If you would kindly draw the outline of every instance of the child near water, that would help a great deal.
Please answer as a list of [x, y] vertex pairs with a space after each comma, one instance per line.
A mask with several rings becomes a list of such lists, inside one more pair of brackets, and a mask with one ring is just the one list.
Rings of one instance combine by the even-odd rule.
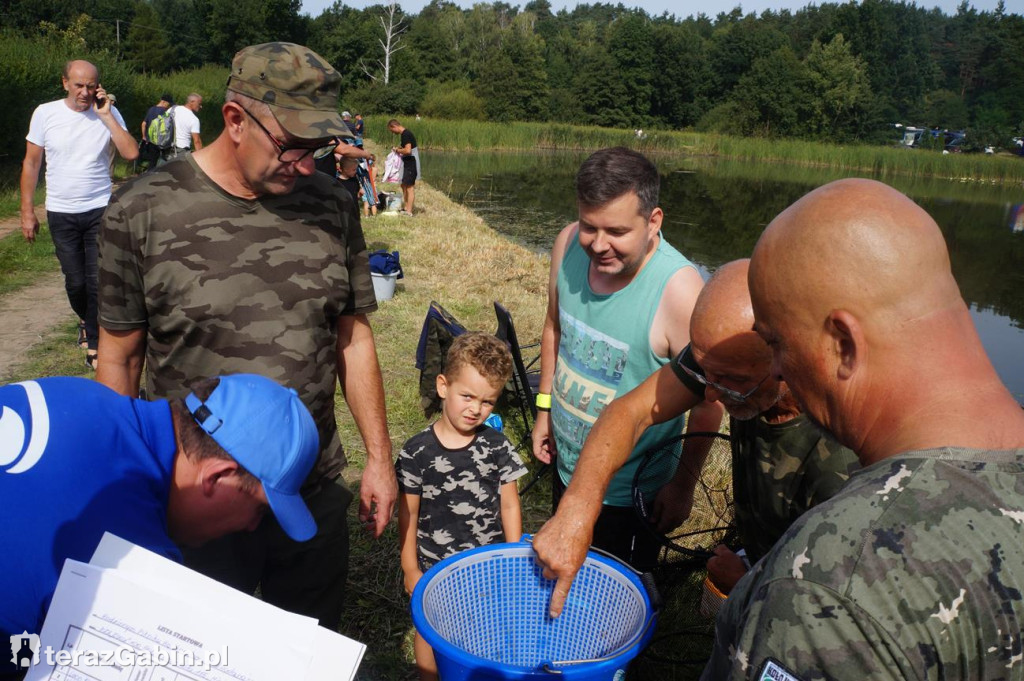
[[[406, 441], [395, 463], [399, 488], [399, 532], [405, 589], [410, 595], [424, 572], [441, 559], [464, 550], [502, 541], [518, 542], [523, 528], [516, 480], [527, 472], [512, 444], [499, 432], [484, 425], [512, 372], [512, 356], [504, 343], [492, 335], [476, 332], [457, 336], [448, 352], [444, 372], [437, 377], [437, 392], [443, 401], [440, 417], [430, 426]], [[422, 681], [438, 679], [432, 649], [417, 631], [414, 647], [417, 667]]]
[[360, 186], [360, 195], [362, 202], [363, 216], [366, 217], [370, 215], [376, 216], [378, 197], [375, 181], [375, 157], [372, 156], [368, 159], [361, 159], [358, 164], [356, 175], [359, 180]]

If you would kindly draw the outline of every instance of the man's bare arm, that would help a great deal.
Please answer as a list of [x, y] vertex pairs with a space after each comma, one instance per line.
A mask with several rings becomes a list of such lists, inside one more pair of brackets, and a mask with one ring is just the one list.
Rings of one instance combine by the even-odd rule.
[[379, 538], [391, 518], [398, 494], [397, 483], [392, 458], [392, 446], [388, 432], [383, 383], [371, 327], [365, 314], [340, 316], [337, 325], [338, 372], [341, 388], [367, 451], [367, 460], [360, 487], [359, 520]]
[[[96, 101], [93, 105], [95, 111], [100, 119], [107, 127], [111, 135], [111, 139], [122, 158], [129, 161], [137, 159], [139, 154], [138, 143], [128, 131], [122, 127], [113, 114], [111, 101], [101, 84], [96, 91]], [[102, 101], [102, 105], [98, 104]]]
[[[674, 477], [658, 491], [649, 518], [659, 532], [667, 532], [677, 527], [688, 518], [692, 510], [695, 489], [713, 442], [712, 438], [687, 438], [684, 442], [678, 465]], [[714, 433], [719, 431], [724, 411], [720, 403], [703, 401], [690, 408], [686, 430], [687, 434], [707, 432]], [[689, 391], [680, 382], [680, 388]]]
[[[560, 266], [570, 239], [575, 238], [578, 224], [573, 223], [562, 230], [556, 238], [552, 251], [548, 287], [548, 302], [541, 340], [541, 373], [538, 389], [541, 394], [551, 394], [560, 336], [558, 305], [557, 280]], [[539, 410], [531, 435], [534, 457], [543, 463], [551, 463], [555, 453], [554, 435], [551, 426], [550, 412]]]
[[583, 562], [592, 539], [594, 524], [599, 516], [604, 495], [613, 476], [626, 461], [648, 426], [674, 419], [703, 400], [680, 383], [670, 365], [665, 365], [632, 391], [612, 401], [601, 413], [586, 440], [572, 478], [555, 514], [533, 538], [538, 562], [544, 567], [544, 577], [558, 579], [549, 608], [552, 617], [560, 614], [573, 579]]
[[127, 330], [108, 330], [101, 326], [99, 330], [99, 341], [97, 353], [99, 358], [96, 375], [97, 381], [123, 395], [138, 397], [139, 393], [141, 375], [145, 354], [147, 330], [143, 328]]
[[39, 223], [35, 214], [34, 203], [34, 197], [38, 182], [39, 174], [43, 157], [43, 147], [30, 142], [26, 142], [26, 153], [23, 164], [20, 180], [20, 209], [21, 227], [24, 238], [33, 243], [39, 230]]

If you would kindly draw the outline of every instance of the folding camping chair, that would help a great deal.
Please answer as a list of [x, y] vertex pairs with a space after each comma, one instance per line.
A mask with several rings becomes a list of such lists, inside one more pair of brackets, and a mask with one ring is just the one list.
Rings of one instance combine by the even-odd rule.
[[[513, 359], [513, 373], [511, 382], [513, 387], [512, 400], [520, 412], [525, 427], [524, 444], [528, 448], [532, 446], [530, 435], [537, 416], [536, 395], [539, 391], [540, 372], [539, 368], [533, 368], [540, 358], [539, 352], [528, 362], [524, 361], [522, 353], [523, 349], [539, 348], [540, 342], [522, 346], [519, 343], [510, 311], [495, 300], [494, 305], [498, 326], [495, 336], [508, 343]], [[520, 491], [521, 498], [551, 469], [550, 464], [543, 464]]]
[[445, 357], [455, 337], [466, 332], [466, 328], [436, 301], [431, 301], [421, 332], [416, 354], [416, 366], [420, 371], [419, 389], [421, 406], [427, 419], [441, 410], [441, 401], [436, 391], [436, 380], [438, 375], [443, 372]]
[[526, 364], [523, 359], [522, 350], [539, 347], [539, 343], [523, 346], [519, 344], [511, 314], [503, 305], [495, 300], [494, 305], [498, 326], [494, 335], [508, 345], [513, 358], [513, 368], [512, 381], [516, 406], [519, 409], [528, 433], [532, 428], [537, 412], [535, 401], [540, 379], [539, 369], [531, 369], [539, 359], [539, 353]]

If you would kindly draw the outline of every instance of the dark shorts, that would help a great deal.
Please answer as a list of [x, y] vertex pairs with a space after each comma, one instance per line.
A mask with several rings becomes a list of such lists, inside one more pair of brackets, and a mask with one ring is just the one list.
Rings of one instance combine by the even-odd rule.
[[418, 176], [415, 162], [410, 163], [403, 163], [403, 171], [401, 183], [403, 185], [410, 186], [414, 185]]

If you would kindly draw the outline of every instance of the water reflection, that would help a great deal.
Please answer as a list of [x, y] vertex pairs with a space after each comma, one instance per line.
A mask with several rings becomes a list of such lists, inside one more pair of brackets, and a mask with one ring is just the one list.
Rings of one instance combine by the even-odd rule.
[[[1024, 275], [1024, 190], [984, 184], [951, 182], [930, 178], [900, 178], [890, 182], [925, 208], [942, 228], [949, 248], [953, 270], [987, 350], [1003, 380], [1020, 401], [1024, 401]], [[778, 212], [816, 186], [854, 173], [786, 166], [687, 159], [671, 156], [654, 158], [663, 174], [661, 203], [666, 215], [664, 230], [667, 240], [707, 272], [730, 260], [748, 256], [763, 229]], [[424, 155], [424, 178], [481, 215], [492, 227], [537, 250], [548, 250], [557, 232], [576, 217], [573, 177], [585, 153], [543, 151], [534, 153], [432, 153]]]

